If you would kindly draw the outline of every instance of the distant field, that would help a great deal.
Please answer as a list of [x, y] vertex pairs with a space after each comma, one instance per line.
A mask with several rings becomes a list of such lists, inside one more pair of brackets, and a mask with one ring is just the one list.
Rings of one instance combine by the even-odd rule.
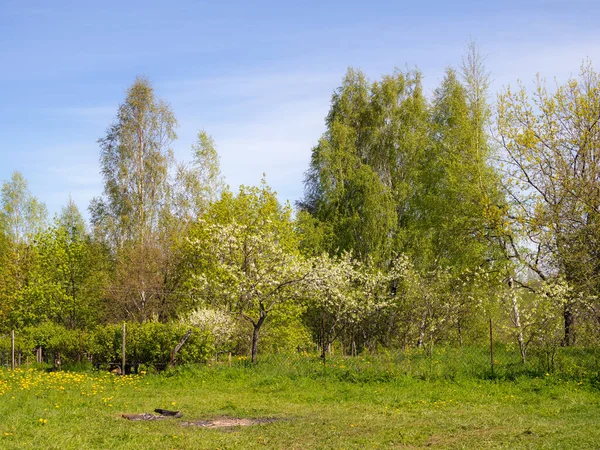
[[[0, 449], [216, 449], [281, 448], [285, 449], [400, 448], [558, 448], [598, 448], [600, 444], [600, 389], [592, 379], [565, 379], [550, 374], [537, 377], [519, 377], [510, 381], [487, 380], [470, 377], [427, 380], [388, 373], [377, 367], [359, 377], [350, 376], [354, 370], [339, 360], [325, 368], [312, 360], [310, 370], [276, 370], [267, 363], [252, 367], [240, 363], [215, 367], [182, 368], [158, 375], [118, 376], [106, 373], [45, 372], [32, 370], [0, 371]], [[224, 418], [272, 418], [281, 420], [253, 426], [215, 429], [181, 426], [182, 421]], [[131, 422], [122, 418], [121, 414], [151, 412], [156, 408], [181, 410], [182, 419]]]

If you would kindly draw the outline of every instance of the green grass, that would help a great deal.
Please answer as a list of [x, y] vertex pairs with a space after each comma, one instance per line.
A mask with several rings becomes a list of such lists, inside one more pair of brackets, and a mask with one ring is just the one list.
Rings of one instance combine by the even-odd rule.
[[[598, 448], [600, 444], [600, 390], [591, 377], [579, 380], [550, 374], [537, 377], [519, 376], [510, 380], [486, 379], [465, 376], [421, 378], [406, 375], [390, 366], [360, 358], [337, 359], [325, 367], [311, 358], [288, 367], [270, 361], [251, 368], [242, 362], [230, 367], [183, 367], [168, 373], [135, 377], [120, 377], [104, 373], [47, 373], [39, 371], [0, 371], [0, 449], [224, 449], [281, 448], [286, 449], [401, 448], [558, 448]], [[157, 407], [182, 410], [185, 420], [200, 420], [225, 416], [255, 418], [274, 417], [282, 419], [274, 423], [226, 430], [181, 427], [178, 419], [150, 422], [130, 422], [119, 417], [123, 413], [151, 412]]]

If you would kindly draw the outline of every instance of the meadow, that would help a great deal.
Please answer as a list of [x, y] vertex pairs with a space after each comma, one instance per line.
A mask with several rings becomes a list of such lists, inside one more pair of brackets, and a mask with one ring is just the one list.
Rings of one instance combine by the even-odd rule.
[[[101, 371], [46, 371], [39, 368], [19, 368], [14, 371], [0, 370], [0, 449], [217, 449], [280, 448], [292, 449], [489, 448], [598, 448], [600, 441], [600, 387], [595, 376], [566, 376], [562, 373], [519, 374], [511, 377], [459, 374], [455, 376], [416, 376], [394, 368], [373, 357], [333, 358], [324, 365], [310, 355], [286, 365], [280, 361], [266, 359], [254, 366], [241, 357], [231, 363], [179, 367], [166, 372], [121, 376]], [[182, 425], [183, 421], [223, 418], [272, 418], [273, 422], [250, 426], [213, 429]], [[128, 421], [121, 414], [150, 413], [156, 408], [182, 411], [184, 417], [153, 421]]]

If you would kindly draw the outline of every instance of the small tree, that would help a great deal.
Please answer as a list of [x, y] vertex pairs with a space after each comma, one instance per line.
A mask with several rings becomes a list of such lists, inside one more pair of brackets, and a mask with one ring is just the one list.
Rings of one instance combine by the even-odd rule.
[[535, 291], [524, 289], [514, 289], [513, 282], [504, 299], [504, 304], [509, 317], [509, 332], [516, 339], [519, 349], [522, 362], [526, 363], [529, 350], [533, 348], [541, 349], [553, 355], [557, 347], [562, 343], [563, 336], [563, 311], [564, 305], [572, 295], [572, 290], [562, 278], [556, 278], [537, 283]]
[[[353, 332], [366, 322], [374, 322], [373, 313], [384, 308], [387, 304], [387, 275], [378, 270], [373, 270], [367, 265], [353, 258], [350, 253], [346, 252], [338, 257], [330, 257], [326, 253], [312, 259], [313, 269], [307, 279], [307, 290], [308, 304], [307, 317], [312, 326], [314, 335], [318, 337], [321, 347], [321, 358], [325, 360], [328, 347], [341, 335], [349, 331]], [[355, 339], [352, 335], [352, 347], [355, 348]]]
[[188, 272], [187, 283], [190, 292], [204, 305], [211, 305], [232, 314], [240, 316], [252, 325], [251, 359], [254, 364], [257, 357], [259, 333], [269, 313], [283, 303], [293, 301], [300, 297], [297, 289], [309, 272], [309, 267], [299, 253], [289, 206], [281, 207], [274, 194], [264, 182], [260, 188], [247, 188], [242, 186], [238, 195], [234, 196], [229, 192], [225, 192], [220, 199], [212, 205], [204, 218], [200, 219], [192, 230], [185, 249]]
[[180, 318], [180, 322], [185, 325], [190, 325], [210, 334], [214, 340], [216, 353], [230, 350], [235, 336], [238, 331], [237, 323], [234, 318], [220, 310], [211, 308], [197, 308]]

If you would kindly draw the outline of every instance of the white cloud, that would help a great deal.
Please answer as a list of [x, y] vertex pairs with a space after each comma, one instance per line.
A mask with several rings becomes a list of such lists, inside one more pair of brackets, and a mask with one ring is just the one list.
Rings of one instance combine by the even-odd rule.
[[[234, 190], [241, 184], [257, 185], [265, 172], [269, 184], [277, 191], [282, 201], [289, 200], [293, 202], [301, 197], [303, 190], [303, 177], [309, 163], [311, 150], [325, 129], [324, 119], [329, 107], [330, 96], [343, 74], [277, 71], [169, 83], [160, 87], [171, 102], [179, 119], [179, 140], [175, 147], [177, 159], [184, 160], [189, 158], [189, 148], [194, 141], [198, 130], [203, 128], [214, 137], [221, 159], [221, 167], [227, 181]], [[212, 105], [219, 105], [217, 113], [210, 114]], [[210, 107], [205, 100], [210, 97]]]

